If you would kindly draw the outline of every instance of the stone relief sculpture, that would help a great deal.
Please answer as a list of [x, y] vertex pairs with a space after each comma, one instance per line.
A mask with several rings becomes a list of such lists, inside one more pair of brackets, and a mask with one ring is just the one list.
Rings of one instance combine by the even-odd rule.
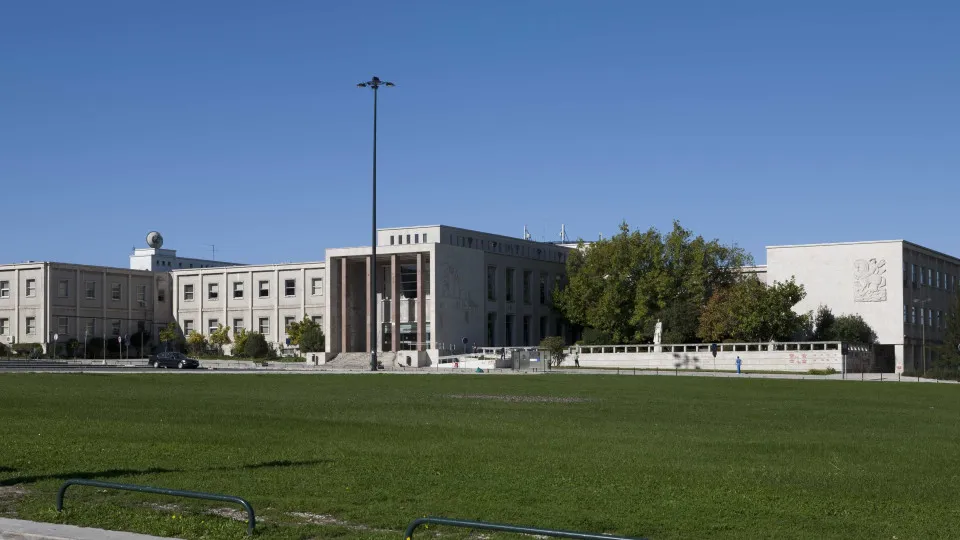
[[886, 259], [872, 259], [859, 259], [855, 261], [854, 266], [855, 274], [854, 278], [855, 292], [854, 302], [881, 302], [886, 301], [887, 297], [885, 271]]

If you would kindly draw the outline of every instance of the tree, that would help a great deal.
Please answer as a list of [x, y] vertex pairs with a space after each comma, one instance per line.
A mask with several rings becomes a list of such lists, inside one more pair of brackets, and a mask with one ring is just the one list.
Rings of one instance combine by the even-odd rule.
[[258, 332], [248, 332], [244, 345], [244, 356], [249, 358], [260, 359], [269, 358], [273, 356], [274, 352], [267, 341], [264, 335]]
[[159, 332], [159, 337], [162, 343], [167, 344], [175, 344], [179, 342], [180, 338], [180, 333], [176, 322], [171, 322]]
[[325, 350], [325, 336], [322, 329], [317, 324], [304, 330], [301, 334], [299, 340], [300, 352], [321, 352]]
[[244, 329], [240, 329], [235, 332], [234, 339], [233, 356], [238, 357], [245, 357], [245, 349], [249, 333]]
[[317, 329], [321, 328], [319, 324], [311, 319], [305, 316], [302, 321], [298, 322], [294, 321], [289, 324], [286, 329], [286, 333], [292, 345], [301, 345], [301, 337], [303, 333], [309, 330]]
[[810, 339], [813, 341], [834, 341], [835, 329], [836, 318], [828, 307], [824, 305], [820, 305], [813, 319], [813, 327]]
[[958, 292], [953, 302], [952, 309], [948, 312], [947, 319], [947, 324], [942, 345], [938, 347], [938, 364], [942, 367], [954, 368], [960, 365], [960, 336], [960, 292]]
[[195, 331], [191, 331], [187, 338], [187, 343], [190, 349], [191, 353], [197, 355], [205, 352], [207, 345], [207, 338], [202, 334]]
[[229, 328], [218, 323], [217, 328], [210, 334], [209, 343], [217, 348], [218, 354], [223, 355], [223, 346], [231, 343], [229, 335]]
[[688, 342], [696, 339], [701, 311], [713, 293], [736, 282], [739, 268], [753, 261], [741, 247], [723, 245], [717, 240], [706, 240], [675, 223], [671, 231], [663, 234], [652, 228], [645, 232], [631, 231], [626, 223], [621, 224], [619, 233], [612, 238], [593, 243], [587, 248], [581, 243], [580, 248], [570, 253], [567, 260], [567, 285], [554, 294], [554, 303], [567, 320], [576, 325], [591, 328], [610, 339], [612, 343], [651, 342], [656, 321], [664, 322], [664, 342]]
[[832, 341], [841, 341], [846, 343], [867, 344], [874, 344], [877, 340], [876, 334], [866, 321], [861, 316], [856, 314], [850, 315], [841, 315], [836, 318], [830, 337]]
[[781, 341], [791, 340], [808, 325], [806, 316], [795, 313], [792, 308], [806, 296], [802, 285], [797, 284], [793, 278], [786, 282], [776, 282], [770, 287], [753, 276], [748, 276], [725, 288], [718, 290], [709, 300], [701, 315], [698, 336], [701, 340], [714, 342], [727, 341], [754, 342], [774, 340]]
[[564, 339], [558, 336], [553, 336], [543, 339], [539, 348], [542, 350], [546, 350], [548, 355], [548, 365], [559, 366], [565, 358], [567, 348]]

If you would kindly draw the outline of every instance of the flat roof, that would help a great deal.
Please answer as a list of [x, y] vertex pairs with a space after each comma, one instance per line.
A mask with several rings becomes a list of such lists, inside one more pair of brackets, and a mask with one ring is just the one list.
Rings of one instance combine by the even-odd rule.
[[888, 243], [899, 243], [917, 250], [925, 251], [945, 259], [948, 259], [960, 264], [960, 258], [916, 243], [905, 240], [879, 240], [876, 241], [835, 242], [787, 245], [777, 245], [767, 246], [766, 249], [784, 249], [791, 248], [824, 247], [850, 245], [885, 244]]
[[167, 270], [165, 272], [174, 273], [217, 272], [233, 272], [259, 269], [271, 269], [279, 267], [295, 267], [325, 265], [327, 261], [315, 261], [311, 262], [292, 262], [263, 264], [241, 265], [221, 266], [185, 268], [178, 268]]

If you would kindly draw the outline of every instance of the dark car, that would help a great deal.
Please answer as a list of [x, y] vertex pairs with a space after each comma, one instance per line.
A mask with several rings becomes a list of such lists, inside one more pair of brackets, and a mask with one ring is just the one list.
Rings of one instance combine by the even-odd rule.
[[199, 363], [197, 360], [190, 358], [179, 352], [163, 352], [150, 356], [148, 361], [149, 365], [156, 368], [167, 368], [194, 369], [199, 367]]

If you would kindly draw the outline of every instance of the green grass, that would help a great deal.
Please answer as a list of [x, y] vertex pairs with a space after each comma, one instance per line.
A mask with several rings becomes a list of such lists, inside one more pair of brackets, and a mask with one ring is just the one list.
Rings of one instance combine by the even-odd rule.
[[[949, 385], [681, 377], [426, 375], [163, 375], [0, 375], [0, 513], [19, 517], [190, 538], [243, 538], [244, 524], [204, 512], [229, 505], [82, 487], [69, 488], [64, 515], [53, 512], [56, 489], [64, 478], [78, 477], [234, 494], [248, 498], [264, 521], [258, 528], [260, 538], [346, 538], [399, 539], [404, 525], [417, 516], [436, 515], [656, 538], [960, 538], [960, 451], [960, 387]], [[553, 396], [586, 398], [581, 402], [513, 401], [449, 397], [465, 395]], [[333, 516], [338, 524], [306, 524], [291, 511]], [[462, 537], [456, 529], [444, 529], [444, 538]], [[14, 498], [13, 488], [27, 493]]]

